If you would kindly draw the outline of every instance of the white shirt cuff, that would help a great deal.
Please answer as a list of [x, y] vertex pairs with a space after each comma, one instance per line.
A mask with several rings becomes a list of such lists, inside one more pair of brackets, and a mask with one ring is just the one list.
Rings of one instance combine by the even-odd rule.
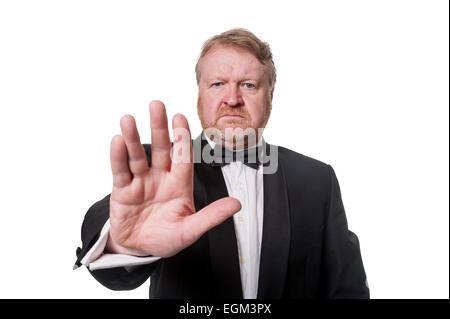
[[94, 270], [105, 269], [120, 267], [124, 267], [128, 271], [132, 271], [135, 267], [155, 262], [162, 257], [140, 257], [121, 254], [104, 254], [110, 227], [110, 221], [108, 219], [101, 231], [99, 238], [95, 244], [94, 244], [81, 261], [81, 263], [87, 267], [92, 271]]

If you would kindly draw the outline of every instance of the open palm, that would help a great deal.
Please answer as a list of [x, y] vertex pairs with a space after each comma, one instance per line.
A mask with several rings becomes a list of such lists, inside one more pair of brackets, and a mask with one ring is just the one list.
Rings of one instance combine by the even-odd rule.
[[188, 123], [185, 116], [178, 114], [173, 117], [172, 127], [174, 132], [180, 129], [188, 134], [188, 138], [174, 137], [173, 149], [188, 149], [188, 160], [180, 161], [172, 161], [170, 155], [171, 145], [165, 108], [161, 101], [153, 101], [150, 105], [151, 143], [151, 168], [148, 165], [145, 151], [141, 143], [134, 118], [128, 115], [121, 119], [122, 136], [118, 135], [113, 138], [110, 152], [113, 177], [113, 188], [110, 200], [110, 231], [107, 248], [114, 252], [140, 256], [152, 255], [163, 257], [170, 257], [198, 240], [202, 234], [226, 220], [241, 209], [239, 201], [229, 197], [218, 200], [195, 213], [193, 194], [193, 173], [192, 146]]

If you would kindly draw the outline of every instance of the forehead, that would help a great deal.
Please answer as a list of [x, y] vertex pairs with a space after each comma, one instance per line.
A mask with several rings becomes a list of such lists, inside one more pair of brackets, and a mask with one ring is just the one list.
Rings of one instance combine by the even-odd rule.
[[252, 78], [259, 79], [264, 76], [265, 66], [251, 53], [237, 48], [219, 45], [213, 48], [202, 58], [201, 65], [201, 75], [206, 79], [217, 77], [246, 78]]

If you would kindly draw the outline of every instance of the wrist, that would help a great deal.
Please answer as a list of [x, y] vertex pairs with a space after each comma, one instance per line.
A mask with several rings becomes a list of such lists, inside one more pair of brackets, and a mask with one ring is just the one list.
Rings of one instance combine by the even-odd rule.
[[124, 247], [121, 245], [115, 242], [115, 241], [112, 237], [110, 232], [109, 231], [107, 242], [105, 248], [105, 253], [122, 254], [133, 256], [141, 257], [145, 256], [149, 256], [149, 254], [145, 252], [138, 249]]

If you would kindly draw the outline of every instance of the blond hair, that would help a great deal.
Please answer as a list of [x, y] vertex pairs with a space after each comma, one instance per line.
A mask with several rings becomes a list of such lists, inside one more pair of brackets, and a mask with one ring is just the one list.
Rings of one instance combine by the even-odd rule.
[[200, 78], [200, 64], [201, 60], [212, 48], [220, 45], [229, 46], [247, 51], [255, 56], [266, 68], [269, 84], [273, 88], [276, 81], [276, 69], [274, 64], [271, 50], [269, 44], [262, 41], [251, 32], [245, 29], [239, 28], [235, 28], [214, 36], [206, 41], [203, 46], [195, 68], [197, 84], [199, 84]]

